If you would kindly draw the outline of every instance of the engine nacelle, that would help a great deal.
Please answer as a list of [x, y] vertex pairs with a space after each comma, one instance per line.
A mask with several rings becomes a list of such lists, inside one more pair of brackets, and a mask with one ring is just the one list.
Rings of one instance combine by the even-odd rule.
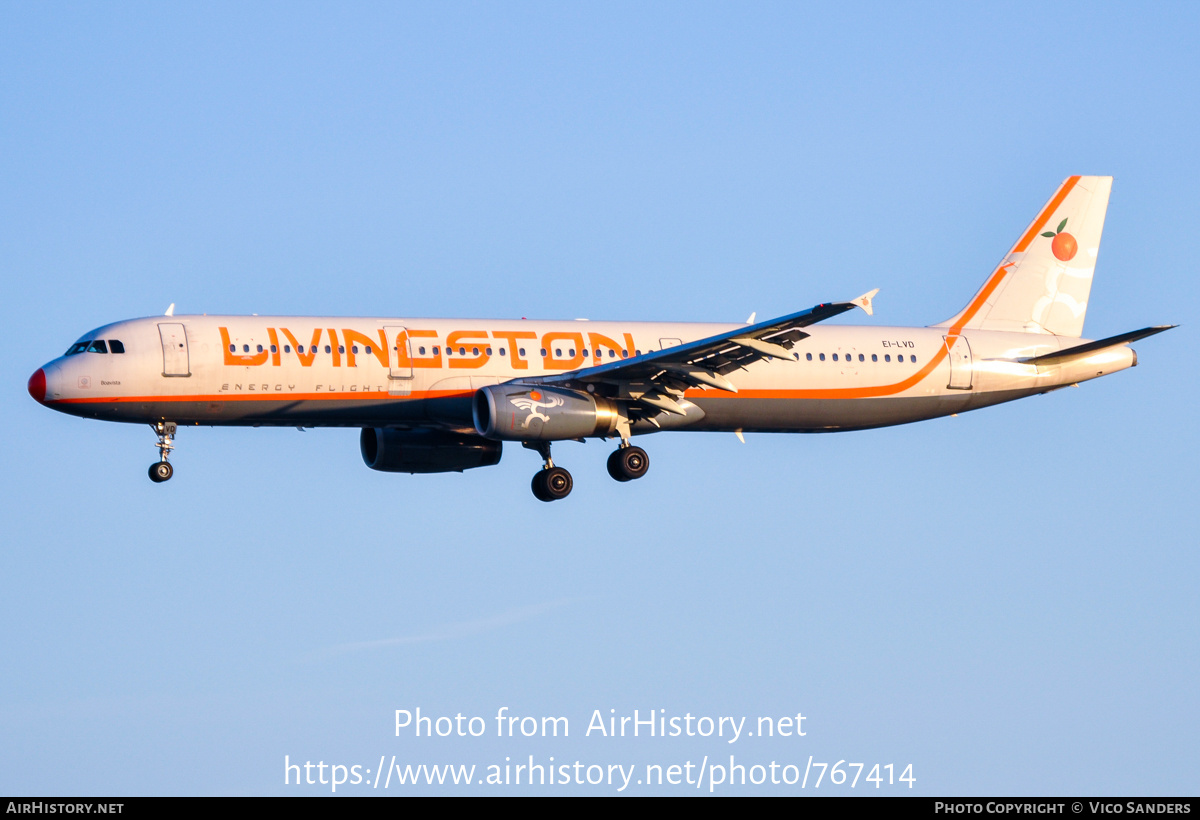
[[387, 472], [426, 473], [450, 472], [495, 465], [501, 460], [502, 443], [478, 437], [431, 431], [411, 431], [388, 428], [363, 428], [360, 435], [360, 448], [364, 462], [372, 469]]
[[620, 416], [616, 402], [581, 391], [537, 385], [508, 384], [484, 387], [476, 391], [473, 401], [473, 415], [476, 431], [489, 439], [525, 441], [553, 441], [612, 435], [616, 430]]

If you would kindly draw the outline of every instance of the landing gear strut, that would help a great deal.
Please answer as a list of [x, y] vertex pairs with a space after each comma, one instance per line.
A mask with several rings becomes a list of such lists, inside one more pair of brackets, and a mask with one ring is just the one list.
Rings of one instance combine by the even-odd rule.
[[159, 437], [156, 445], [160, 453], [160, 460], [150, 466], [148, 473], [151, 480], [156, 483], [161, 483], [170, 479], [173, 474], [173, 469], [168, 460], [170, 451], [174, 448], [173, 439], [177, 429], [176, 423], [170, 422], [159, 422], [151, 425]]
[[536, 451], [542, 456], [544, 464], [542, 469], [533, 476], [531, 483], [532, 492], [537, 499], [547, 502], [563, 499], [569, 495], [573, 487], [573, 480], [570, 473], [566, 469], [554, 466], [550, 453], [550, 442], [523, 442], [523, 446]]
[[611, 477], [620, 482], [625, 482], [640, 478], [648, 472], [649, 462], [648, 455], [642, 448], [628, 444], [628, 440], [624, 440], [621, 446], [610, 455], [607, 462], [607, 468]]

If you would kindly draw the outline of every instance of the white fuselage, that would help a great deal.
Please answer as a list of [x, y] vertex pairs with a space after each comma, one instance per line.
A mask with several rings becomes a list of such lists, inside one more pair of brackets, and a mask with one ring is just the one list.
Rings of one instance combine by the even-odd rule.
[[[624, 359], [736, 329], [735, 325], [676, 323], [254, 316], [164, 316], [113, 323], [84, 335], [82, 342], [105, 341], [106, 353], [84, 351], [59, 357], [43, 367], [45, 405], [78, 416], [139, 423], [173, 422], [183, 425], [399, 426], [473, 432], [470, 401], [475, 389], [516, 379], [564, 373]], [[698, 430], [809, 432], [868, 428], [943, 416], [1046, 391], [1124, 369], [1136, 363], [1134, 352], [1123, 345], [1050, 367], [1020, 362], [1085, 342], [1048, 334], [933, 328], [816, 325], [794, 346], [792, 361], [764, 360], [726, 375], [738, 392], [693, 388], [685, 396], [704, 413], [666, 426]], [[119, 341], [125, 352], [112, 353], [111, 340]], [[643, 422], [633, 432], [660, 429]]]

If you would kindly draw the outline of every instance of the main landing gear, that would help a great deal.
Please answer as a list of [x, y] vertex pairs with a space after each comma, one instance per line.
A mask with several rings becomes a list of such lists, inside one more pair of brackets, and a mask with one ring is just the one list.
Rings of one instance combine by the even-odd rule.
[[573, 480], [570, 473], [566, 469], [554, 466], [550, 452], [550, 442], [544, 442], [530, 443], [526, 442], [522, 444], [527, 448], [536, 450], [543, 458], [543, 468], [532, 477], [531, 488], [535, 497], [541, 501], [548, 502], [562, 499], [569, 495], [573, 487]]
[[[569, 495], [573, 487], [572, 475], [564, 468], [555, 466], [551, 458], [549, 442], [523, 442], [524, 447], [537, 451], [543, 458], [543, 468], [532, 477], [531, 488], [534, 496], [541, 501], [548, 502], [563, 499]], [[616, 481], [627, 482], [644, 476], [649, 468], [649, 455], [640, 447], [632, 446], [627, 439], [623, 439], [621, 446], [609, 456], [607, 463], [608, 472]]]
[[649, 462], [648, 454], [641, 448], [631, 445], [625, 440], [618, 449], [611, 454], [607, 461], [607, 468], [611, 477], [620, 482], [625, 482], [640, 478], [648, 472]]
[[159, 437], [156, 445], [160, 453], [160, 460], [150, 466], [148, 473], [151, 480], [156, 483], [161, 483], [170, 479], [173, 474], [173, 469], [168, 460], [170, 451], [174, 448], [173, 439], [177, 429], [176, 423], [170, 422], [159, 422], [151, 425]]
[[531, 486], [534, 496], [544, 502], [559, 500], [566, 497], [571, 491], [573, 487], [573, 480], [570, 473], [566, 469], [559, 467], [549, 467], [541, 470], [533, 476]]

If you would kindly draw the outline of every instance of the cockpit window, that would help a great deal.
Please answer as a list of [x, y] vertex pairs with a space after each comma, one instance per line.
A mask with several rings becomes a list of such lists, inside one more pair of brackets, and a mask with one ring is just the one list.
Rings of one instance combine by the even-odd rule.
[[114, 354], [124, 354], [125, 350], [122, 342], [118, 340], [108, 340], [110, 352]]
[[94, 352], [104, 354], [108, 352], [106, 344], [104, 340], [95, 340], [90, 343], [87, 349], [87, 352]]
[[75, 355], [83, 352], [87, 349], [89, 342], [83, 341], [85, 342], [78, 342], [72, 345], [64, 355], [67, 356]]

